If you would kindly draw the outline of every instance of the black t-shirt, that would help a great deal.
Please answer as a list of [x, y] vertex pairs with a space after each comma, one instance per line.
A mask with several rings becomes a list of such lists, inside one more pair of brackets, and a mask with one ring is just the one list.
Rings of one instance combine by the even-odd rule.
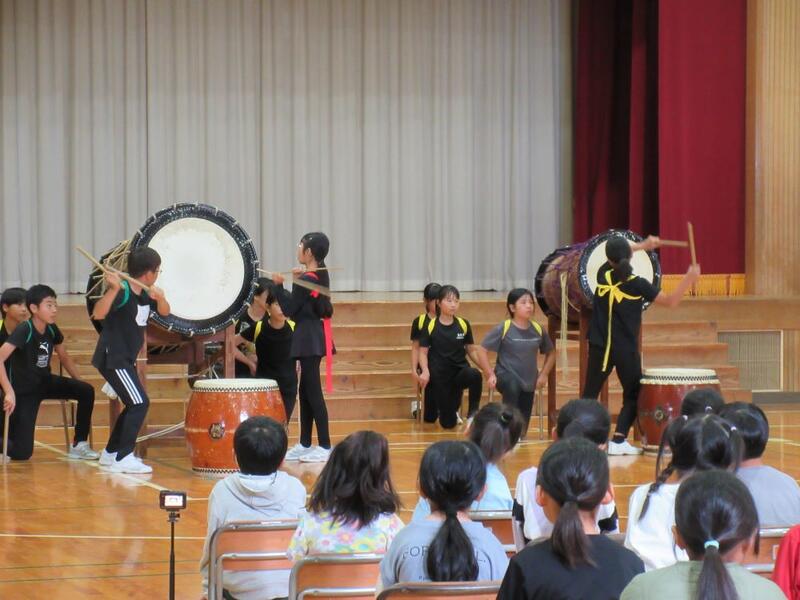
[[151, 311], [158, 305], [143, 289], [138, 295], [131, 290], [127, 281], [123, 281], [108, 313], [103, 321], [103, 328], [91, 363], [98, 369], [111, 369], [133, 367], [144, 342], [144, 335]]
[[429, 371], [439, 373], [448, 373], [469, 366], [466, 359], [466, 346], [474, 344], [471, 325], [467, 320], [455, 317], [451, 325], [444, 325], [437, 317], [434, 321], [433, 331], [430, 333], [430, 324], [425, 328], [420, 339], [420, 346], [429, 349], [428, 356]]
[[[293, 284], [291, 293], [284, 289], [282, 284], [274, 286], [273, 290], [285, 316], [295, 322], [296, 326], [292, 340], [292, 356], [299, 358], [313, 356], [326, 356], [326, 343], [323, 325], [320, 315], [332, 311], [332, 306], [329, 298], [322, 297], [318, 292]], [[327, 271], [303, 273], [298, 279], [314, 284], [329, 288], [330, 282]]]
[[411, 326], [410, 339], [413, 342], [419, 342], [424, 332], [426, 332], [431, 319], [426, 312], [413, 319]]
[[50, 376], [50, 362], [54, 348], [64, 342], [63, 335], [55, 324], [46, 326], [43, 333], [39, 332], [31, 320], [19, 324], [15, 330], [8, 336], [7, 342], [16, 348], [7, 361], [7, 368], [12, 386], [17, 394], [27, 394], [36, 392], [43, 379]]
[[[635, 300], [625, 299], [613, 302], [612, 317], [612, 328], [611, 335], [612, 351], [636, 351], [638, 347], [638, 337], [641, 326], [643, 305], [646, 302], [653, 302], [660, 291], [644, 278], [633, 275], [629, 280], [622, 283], [618, 289], [626, 295], [639, 297]], [[588, 336], [588, 340], [591, 345], [604, 348], [607, 342], [609, 301], [610, 293], [602, 295], [596, 291], [593, 302], [593, 311]], [[610, 273], [612, 285], [617, 283], [610, 264], [606, 262], [599, 270], [597, 276], [597, 285], [607, 285], [606, 272]]]
[[[244, 337], [245, 332], [251, 329], [255, 326], [255, 322], [246, 310], [235, 325], [235, 333]], [[235, 363], [235, 378], [251, 377], [249, 367], [245, 364], [237, 360]], [[243, 345], [239, 348], [243, 353], [247, 354], [248, 348]]]
[[0, 346], [8, 340], [9, 334], [6, 328], [4, 321], [4, 319], [0, 319]]
[[266, 318], [261, 321], [259, 335], [255, 338], [256, 328], [255, 326], [242, 333], [243, 338], [255, 344], [258, 361], [256, 377], [285, 380], [296, 378], [295, 360], [291, 356], [291, 349], [293, 334], [293, 329], [288, 320], [281, 329], [275, 329], [269, 324], [269, 320]]
[[623, 590], [636, 575], [644, 572], [644, 564], [636, 554], [603, 535], [589, 535], [590, 554], [596, 565], [579, 565], [574, 570], [563, 564], [553, 552], [550, 539], [527, 547], [511, 559], [498, 596], [498, 600], [609, 600], [619, 598]]

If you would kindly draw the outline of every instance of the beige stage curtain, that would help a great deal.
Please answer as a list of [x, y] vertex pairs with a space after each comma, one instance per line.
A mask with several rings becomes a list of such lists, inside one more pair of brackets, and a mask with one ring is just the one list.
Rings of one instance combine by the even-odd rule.
[[333, 241], [329, 263], [346, 269], [334, 276], [334, 290], [418, 290], [429, 280], [453, 283], [465, 290], [530, 286], [539, 261], [561, 241], [559, 232], [568, 231], [570, 184], [569, 0], [260, 0], [38, 1], [2, 0], [1, 202], [2, 284], [48, 280], [61, 289], [81, 289], [89, 268], [69, 248], [79, 242], [99, 253], [135, 231], [149, 214], [178, 201], [214, 204], [236, 216], [255, 241], [264, 264], [271, 268], [291, 267], [298, 238], [307, 231], [323, 229]]

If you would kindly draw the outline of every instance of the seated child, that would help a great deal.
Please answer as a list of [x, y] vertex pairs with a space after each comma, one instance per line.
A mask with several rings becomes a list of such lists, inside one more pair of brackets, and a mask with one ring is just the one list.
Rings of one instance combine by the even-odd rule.
[[269, 287], [264, 290], [266, 311], [265, 317], [240, 333], [240, 339], [254, 344], [257, 359], [255, 370], [255, 377], [275, 380], [279, 386], [288, 422], [290, 421], [296, 400], [298, 381], [296, 365], [298, 361], [291, 357], [291, 348], [295, 324], [292, 320], [286, 318], [276, 298]]
[[743, 441], [744, 450], [743, 459], [736, 474], [747, 487], [752, 495], [758, 512], [759, 521], [762, 527], [789, 526], [800, 523], [800, 488], [794, 478], [764, 463], [762, 459], [769, 437], [769, 426], [767, 418], [761, 408], [752, 403], [736, 402], [725, 406], [719, 415], [736, 428]]
[[[208, 527], [200, 568], [203, 578], [203, 590], [207, 594], [210, 538], [216, 529], [229, 522], [289, 519], [297, 519], [304, 510], [306, 491], [302, 483], [296, 478], [278, 469], [283, 461], [289, 443], [284, 427], [266, 416], [253, 416], [241, 423], [236, 430], [234, 437], [234, 450], [240, 471], [230, 475], [215, 484], [208, 501]], [[256, 600], [286, 597], [288, 593], [289, 570], [274, 571], [247, 571], [223, 572], [223, 587], [238, 600]]]
[[[610, 430], [610, 417], [607, 410], [595, 399], [574, 399], [566, 403], [559, 412], [556, 427], [553, 432], [554, 440], [576, 437], [587, 439], [604, 451], [607, 447]], [[522, 528], [524, 540], [517, 540], [518, 550], [530, 541], [543, 537], [549, 537], [554, 525], [547, 517], [542, 508], [536, 501], [535, 493], [537, 477], [537, 467], [530, 467], [519, 474], [516, 482], [514, 508], [514, 518]], [[612, 533], [618, 531], [618, 522], [616, 506], [613, 497], [610, 502], [601, 504], [597, 512], [599, 529], [603, 533]]]
[[[674, 419], [663, 433], [656, 464], [656, 480], [653, 484], [638, 486], [630, 497], [625, 546], [635, 551], [643, 560], [647, 570], [669, 566], [678, 561], [686, 561], [688, 557], [684, 550], [674, 547], [672, 529], [675, 524], [675, 498], [682, 481], [695, 472], [714, 469], [735, 470], [740, 462], [742, 443], [737, 431], [731, 429], [730, 425], [718, 416], [711, 414], [689, 418], [684, 416]], [[668, 448], [672, 458], [662, 471], [661, 465]]]
[[308, 513], [301, 518], [288, 550], [288, 556], [296, 561], [308, 555], [335, 553], [384, 553], [404, 524], [396, 514], [401, 504], [390, 479], [388, 440], [382, 435], [372, 431], [359, 431], [349, 435], [334, 447], [329, 458], [314, 486], [308, 504]]
[[690, 476], [682, 483], [675, 500], [675, 542], [689, 556], [689, 561], [681, 562], [637, 576], [625, 589], [621, 596], [621, 600], [633, 600], [659, 598], [703, 600], [714, 599], [744, 599], [777, 600], [786, 598], [774, 582], [747, 570], [741, 564], [753, 545], [758, 543], [759, 521], [753, 501], [745, 486], [730, 472], [711, 470]]
[[418, 479], [421, 495], [429, 501], [433, 513], [424, 520], [413, 521], [397, 534], [381, 564], [379, 587], [385, 588], [399, 582], [496, 580], [502, 578], [508, 565], [508, 559], [502, 545], [486, 526], [469, 520], [468, 509], [484, 490], [486, 474], [485, 462], [478, 447], [470, 441], [440, 441], [429, 446], [422, 458]]
[[[81, 379], [76, 366], [64, 347], [64, 337], [55, 323], [57, 312], [57, 295], [50, 286], [38, 284], [31, 287], [26, 293], [25, 303], [32, 318], [19, 324], [0, 347], [0, 385], [5, 394], [4, 409], [10, 412], [8, 457], [15, 460], [28, 460], [33, 454], [36, 419], [41, 402], [45, 399], [74, 399], [78, 401], [78, 406], [73, 443], [67, 450], [69, 458], [89, 460], [95, 460], [100, 456], [90, 448], [88, 441], [94, 402], [94, 388]], [[65, 369], [70, 374], [70, 378], [52, 374], [50, 362], [54, 351]]]
[[[475, 416], [467, 431], [468, 438], [480, 448], [486, 463], [486, 489], [479, 500], [473, 502], [468, 510], [475, 511], [510, 511], [513, 506], [513, 499], [506, 479], [497, 465], [514, 449], [523, 431], [524, 420], [520, 412], [515, 408], [506, 404], [490, 403], [481, 408]], [[412, 516], [413, 521], [427, 518], [431, 511], [429, 502], [424, 498], [420, 498]]]
[[[257, 279], [252, 302], [235, 323], [235, 332], [239, 337], [235, 338], [234, 363], [236, 378], [247, 378], [257, 376], [257, 355], [252, 343], [252, 330], [258, 322], [265, 318], [267, 311], [267, 299], [268, 291], [271, 286], [271, 280], [262, 277]], [[245, 336], [250, 330], [250, 337]]]
[[602, 534], [596, 524], [599, 505], [612, 501], [614, 492], [610, 482], [607, 455], [589, 440], [578, 437], [559, 441], [546, 450], [542, 457], [537, 477], [536, 500], [554, 525], [550, 539], [528, 546], [512, 558], [498, 595], [498, 600], [515, 600], [541, 598], [573, 600], [617, 598], [626, 585], [638, 574], [644, 571], [643, 561], [633, 553]]
[[724, 399], [718, 391], [712, 388], [700, 388], [692, 390], [685, 395], [681, 404], [681, 414], [690, 417], [700, 414], [718, 414], [725, 405]]
[[[437, 306], [441, 285], [432, 281], [423, 288], [423, 298], [425, 311], [412, 320], [410, 333], [411, 349], [411, 361], [412, 377], [416, 386], [420, 385], [419, 376], [422, 370], [419, 361], [420, 339], [431, 321], [437, 317]], [[435, 406], [430, 404], [429, 387], [424, 388], [426, 410], [428, 417], [427, 421], [432, 422], [436, 420], [437, 411]], [[420, 408], [417, 400], [412, 400], [412, 416], [417, 418], [417, 412]]]

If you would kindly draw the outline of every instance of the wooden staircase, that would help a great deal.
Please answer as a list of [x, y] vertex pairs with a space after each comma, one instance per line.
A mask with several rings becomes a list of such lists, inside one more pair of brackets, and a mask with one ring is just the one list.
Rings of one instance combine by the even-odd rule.
[[[326, 396], [331, 419], [374, 419], [409, 418], [411, 402], [416, 398], [410, 373], [409, 333], [411, 320], [421, 312], [422, 303], [418, 301], [337, 300], [334, 322], [334, 337], [338, 352], [334, 360], [334, 392]], [[646, 314], [643, 332], [643, 362], [645, 367], [674, 366], [713, 368], [720, 378], [726, 400], [750, 400], [750, 392], [739, 387], [738, 369], [728, 363], [726, 344], [718, 343], [716, 323], [707, 321], [648, 322]], [[59, 307], [58, 323], [64, 334], [67, 349], [76, 361], [84, 378], [96, 388], [95, 424], [106, 424], [108, 419], [107, 398], [100, 390], [104, 381], [89, 362], [98, 336], [89, 322], [83, 305], [75, 304]], [[187, 379], [187, 367], [178, 365], [150, 365], [148, 387], [151, 403], [149, 422], [154, 425], [167, 425], [181, 421], [184, 416], [184, 405], [191, 391]], [[460, 314], [473, 324], [476, 342], [480, 341], [489, 329], [506, 318], [502, 299], [462, 300]], [[559, 406], [578, 395], [578, 342], [568, 342], [568, 370], [558, 369], [557, 400]], [[39, 425], [59, 425], [61, 421], [60, 409], [53, 402], [42, 405]], [[618, 412], [621, 402], [621, 389], [615, 375], [610, 378], [609, 408], [613, 416]], [[539, 312], [535, 318], [545, 324], [545, 317]], [[53, 369], [58, 369], [58, 361], [55, 357]]]

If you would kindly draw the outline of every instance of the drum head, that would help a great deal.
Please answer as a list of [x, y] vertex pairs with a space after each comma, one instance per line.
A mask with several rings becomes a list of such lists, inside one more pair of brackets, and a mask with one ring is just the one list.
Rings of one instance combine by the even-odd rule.
[[189, 336], [210, 334], [222, 329], [234, 322], [246, 308], [246, 304], [251, 300], [257, 274], [258, 261], [254, 245], [242, 227], [230, 216], [215, 207], [199, 204], [177, 204], [152, 215], [131, 241], [131, 249], [150, 247], [158, 252], [162, 260], [161, 271], [156, 285], [163, 289], [171, 307], [171, 314], [166, 317], [153, 313], [153, 320], [163, 328]]
[[[630, 231], [624, 230], [610, 230], [589, 240], [581, 256], [579, 277], [581, 288], [588, 300], [592, 302], [597, 284], [597, 274], [600, 268], [607, 260], [605, 252], [606, 242], [613, 236], [622, 236], [629, 240], [637, 242], [642, 241], [641, 237]], [[645, 278], [656, 287], [660, 287], [661, 271], [658, 256], [653, 252], [648, 252], [641, 250], [633, 253], [631, 264], [635, 275]], [[650, 304], [645, 303], [644, 309]]]

